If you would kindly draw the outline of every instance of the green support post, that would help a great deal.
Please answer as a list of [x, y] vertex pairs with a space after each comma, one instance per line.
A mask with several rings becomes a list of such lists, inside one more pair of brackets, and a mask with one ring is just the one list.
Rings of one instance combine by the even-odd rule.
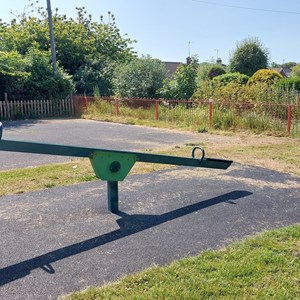
[[107, 181], [107, 187], [108, 205], [108, 210], [113, 213], [117, 214], [119, 212], [118, 197], [118, 181]]

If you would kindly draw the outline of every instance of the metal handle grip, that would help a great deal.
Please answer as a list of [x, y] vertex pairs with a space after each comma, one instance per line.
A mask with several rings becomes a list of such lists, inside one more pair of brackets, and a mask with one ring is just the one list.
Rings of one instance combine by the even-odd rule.
[[195, 158], [195, 154], [196, 150], [200, 150], [201, 152], [201, 157], [199, 159], [197, 158], [199, 162], [202, 162], [205, 156], [205, 151], [202, 147], [196, 146], [198, 147], [194, 147], [192, 151], [192, 158]]

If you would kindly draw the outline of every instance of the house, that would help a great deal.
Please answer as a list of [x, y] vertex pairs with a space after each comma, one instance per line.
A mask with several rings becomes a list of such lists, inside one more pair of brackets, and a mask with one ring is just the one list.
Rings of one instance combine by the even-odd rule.
[[183, 63], [179, 62], [164, 62], [166, 68], [170, 77], [172, 76], [180, 65], [183, 65]]
[[283, 76], [283, 78], [287, 78], [291, 77], [291, 69], [290, 69], [286, 67], [282, 67], [278, 68], [271, 68], [269, 69], [277, 72]]
[[190, 64], [192, 60], [191, 57], [187, 57], [186, 59], [186, 63], [185, 64], [181, 62], [164, 62], [165, 65], [170, 77], [174, 74], [178, 67], [182, 65], [188, 65]]

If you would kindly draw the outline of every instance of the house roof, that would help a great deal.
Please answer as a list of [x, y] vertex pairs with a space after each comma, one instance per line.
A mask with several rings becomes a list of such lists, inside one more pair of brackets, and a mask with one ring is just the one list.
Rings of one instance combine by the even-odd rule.
[[287, 78], [291, 76], [291, 70], [289, 68], [285, 68], [282, 67], [278, 68], [270, 68], [270, 70], [273, 70], [277, 72], [283, 76], [285, 78]]
[[167, 70], [168, 70], [169, 74], [172, 75], [180, 65], [183, 65], [183, 63], [179, 62], [164, 62], [165, 65]]

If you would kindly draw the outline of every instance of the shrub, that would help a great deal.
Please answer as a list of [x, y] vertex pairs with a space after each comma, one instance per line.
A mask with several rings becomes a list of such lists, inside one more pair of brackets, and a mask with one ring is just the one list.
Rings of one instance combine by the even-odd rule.
[[163, 81], [167, 75], [167, 71], [165, 67], [164, 63], [157, 59], [154, 59], [149, 56], [144, 56], [141, 58], [135, 58], [128, 62], [120, 65], [116, 68], [113, 80], [114, 86], [115, 94], [120, 97], [139, 98], [157, 98], [160, 96], [159, 92], [163, 85]]
[[209, 70], [208, 75], [209, 79], [213, 79], [213, 78], [226, 73], [224, 69], [221, 67], [217, 65], [214, 66], [210, 68], [212, 69]]
[[162, 97], [166, 99], [187, 99], [191, 98], [196, 89], [196, 81], [198, 66], [198, 61], [197, 57], [192, 57], [191, 62], [187, 65], [182, 65], [178, 67], [176, 71], [171, 78], [166, 78], [163, 83], [163, 87], [160, 92]]
[[258, 83], [264, 83], [268, 85], [272, 85], [273, 84], [277, 81], [283, 78], [282, 75], [277, 72], [273, 70], [263, 69], [256, 71], [250, 78], [248, 81], [248, 85], [252, 85]]
[[294, 89], [295, 90], [300, 91], [300, 76], [299, 78], [295, 77], [291, 77], [293, 78], [284, 78], [277, 82], [276, 85], [278, 87], [283, 89], [284, 90], [290, 90]]
[[300, 78], [300, 64], [298, 64], [292, 67], [292, 77], [296, 77]]
[[248, 82], [249, 78], [247, 75], [238, 73], [239, 72], [236, 72], [232, 73], [228, 73], [217, 76], [213, 78], [213, 81], [214, 85], [223, 85], [223, 86], [228, 84], [231, 83], [245, 84]]
[[41, 51], [35, 49], [31, 49], [26, 56], [27, 63], [26, 70], [30, 75], [27, 79], [24, 84], [24, 92], [23, 99], [42, 100], [59, 100], [63, 99], [69, 95], [70, 93], [74, 91], [74, 85], [71, 77], [66, 73], [58, 66], [56, 76], [53, 76], [53, 72], [51, 63], [49, 61], [49, 53]]

